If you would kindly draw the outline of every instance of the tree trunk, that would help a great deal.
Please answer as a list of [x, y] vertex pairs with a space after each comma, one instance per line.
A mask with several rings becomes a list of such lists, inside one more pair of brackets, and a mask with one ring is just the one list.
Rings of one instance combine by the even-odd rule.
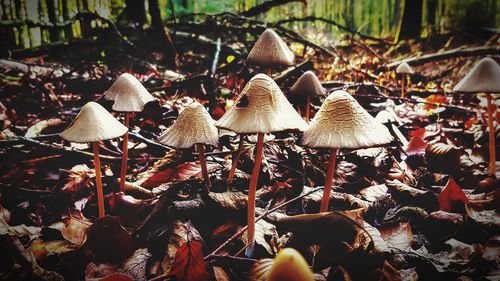
[[396, 36], [395, 41], [398, 42], [401, 40], [412, 39], [416, 39], [420, 38], [421, 27], [422, 25], [422, 20], [423, 0], [405, 0], [402, 18]]
[[151, 16], [152, 25], [153, 33], [154, 38], [151, 39], [156, 41], [159, 37], [160, 48], [164, 56], [163, 61], [170, 67], [177, 68], [177, 52], [174, 44], [168, 32], [165, 28], [163, 20], [162, 21], [158, 0], [148, 0], [149, 8], [149, 12]]
[[46, 0], [47, 10], [50, 23], [54, 25], [54, 27], [49, 28], [50, 40], [52, 42], [59, 42], [61, 38], [60, 37], [59, 31], [57, 27], [56, 28], [57, 23], [57, 19], [56, 8], [54, 1], [55, 0]]
[[[70, 19], [69, 14], [68, 0], [61, 0], [62, 8], [62, 16], [64, 21], [68, 21]], [[69, 25], [64, 28], [65, 38], [66, 39], [72, 39], [73, 37], [73, 32], [72, 25]]]
[[128, 21], [140, 26], [144, 25], [146, 22], [146, 14], [145, 1], [143, 0], [126, 0], [125, 3], [126, 6], [124, 10], [125, 15]]

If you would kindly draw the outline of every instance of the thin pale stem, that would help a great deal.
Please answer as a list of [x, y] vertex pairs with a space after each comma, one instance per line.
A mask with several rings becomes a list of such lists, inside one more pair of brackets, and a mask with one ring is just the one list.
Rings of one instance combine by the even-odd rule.
[[208, 172], [205, 155], [204, 146], [203, 144], [199, 143], [196, 144], [200, 162], [202, 173], [207, 189], [209, 189], [211, 184]]
[[105, 213], [104, 204], [104, 198], [102, 185], [101, 172], [100, 166], [99, 151], [99, 142], [93, 142], [94, 160], [96, 179], [96, 188], [97, 192], [98, 208], [99, 218], [104, 217]]
[[328, 165], [325, 182], [325, 186], [322, 201], [321, 200], [320, 212], [324, 212], [328, 211], [329, 201], [332, 187], [334, 172], [335, 171], [336, 159], [337, 150], [336, 148], [332, 148], [330, 154]]
[[495, 134], [495, 130], [493, 121], [494, 119], [494, 106], [492, 102], [492, 98], [491, 94], [487, 94], [488, 117], [489, 137], [489, 163], [488, 172], [489, 174], [494, 176], [496, 172], [496, 155]]
[[401, 97], [404, 97], [405, 95], [405, 83], [406, 75], [404, 74], [402, 75], [401, 84]]
[[306, 111], [305, 115], [305, 119], [307, 123], [309, 123], [310, 117], [310, 100], [311, 102], [310, 96], [307, 96], [306, 104], [306, 108], [305, 111]]
[[[122, 153], [123, 151], [121, 167], [120, 180], [120, 191], [124, 193], [125, 187], [126, 175], [127, 171], [128, 151], [128, 131], [124, 134], [123, 139], [123, 144]], [[125, 115], [125, 119], [124, 124], [128, 129], [129, 125], [130, 113], [126, 111]]]
[[255, 203], [256, 193], [258, 178], [260, 171], [263, 153], [264, 133], [258, 133], [257, 144], [255, 156], [254, 166], [252, 172], [249, 186], [248, 201], [248, 211], [247, 215], [248, 223], [248, 237], [249, 253], [253, 252], [255, 237]]
[[242, 134], [241, 133], [237, 151], [236, 152], [233, 159], [231, 168], [228, 176], [227, 183], [230, 184], [233, 182], [236, 169], [241, 155], [244, 142], [244, 135]]

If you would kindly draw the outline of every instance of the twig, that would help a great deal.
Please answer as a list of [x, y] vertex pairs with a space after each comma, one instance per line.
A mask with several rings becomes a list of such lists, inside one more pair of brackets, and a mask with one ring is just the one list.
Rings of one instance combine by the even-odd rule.
[[[256, 222], [260, 220], [271, 213], [272, 213], [277, 210], [282, 208], [287, 205], [301, 199], [306, 196], [323, 189], [323, 187], [319, 187], [319, 188], [298, 196], [275, 207], [265, 212], [254, 220]], [[243, 234], [248, 228], [248, 224], [246, 226], [242, 228], [232, 236], [216, 249], [211, 253], [204, 258], [205, 261], [210, 259], [226, 246], [233, 241]]]

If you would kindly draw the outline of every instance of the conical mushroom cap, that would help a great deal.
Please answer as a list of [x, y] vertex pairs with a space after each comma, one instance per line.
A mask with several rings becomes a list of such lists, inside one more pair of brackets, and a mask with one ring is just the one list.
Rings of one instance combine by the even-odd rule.
[[310, 269], [308, 264], [299, 252], [292, 248], [283, 248], [278, 254], [275, 258], [268, 275], [267, 281], [281, 281], [285, 280], [290, 281], [314, 281], [313, 275]]
[[247, 63], [261, 66], [265, 67], [282, 66], [288, 66], [294, 64], [294, 55], [283, 40], [271, 29], [266, 29], [260, 36], [251, 50], [247, 58]]
[[182, 111], [173, 125], [163, 132], [159, 138], [160, 143], [177, 148], [189, 148], [198, 143], [215, 146], [218, 146], [218, 140], [219, 138], [217, 129], [214, 125], [214, 121], [209, 114], [203, 105], [197, 102], [193, 102]]
[[396, 73], [403, 74], [413, 74], [414, 72], [412, 68], [410, 67], [408, 63], [404, 62], [402, 62], [396, 69]]
[[315, 74], [311, 71], [306, 71], [293, 85], [290, 90], [290, 94], [298, 97], [300, 96], [305, 97], [309, 96], [324, 95], [325, 91], [319, 80]]
[[95, 102], [88, 102], [80, 111], [70, 126], [63, 131], [60, 135], [65, 140], [78, 143], [85, 143], [111, 139], [124, 135], [129, 130], [104, 108], [99, 104]]
[[248, 82], [236, 101], [235, 105], [226, 112], [215, 124], [217, 127], [231, 130], [237, 133], [270, 133], [289, 130], [304, 130], [307, 124], [293, 108], [272, 78], [264, 74], [257, 74]]
[[334, 92], [326, 98], [320, 109], [304, 132], [302, 142], [305, 146], [321, 148], [353, 148], [351, 149], [364, 148], [386, 144], [392, 141], [392, 137], [387, 128], [373, 117], [348, 93], [344, 91], [339, 90]]
[[496, 62], [496, 61], [489, 57], [485, 57], [478, 62], [469, 72], [453, 89], [453, 91], [471, 93], [485, 92], [486, 93], [500, 93], [500, 66]]
[[154, 98], [140, 82], [133, 75], [126, 73], [122, 73], [104, 95], [104, 97], [109, 100], [114, 100], [113, 110], [121, 112], [139, 112], [143, 111], [145, 104], [149, 102], [154, 100]]

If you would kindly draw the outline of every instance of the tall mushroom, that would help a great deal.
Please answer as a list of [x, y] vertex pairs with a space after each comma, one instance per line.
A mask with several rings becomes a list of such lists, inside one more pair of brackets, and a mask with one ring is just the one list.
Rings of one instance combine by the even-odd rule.
[[272, 78], [264, 74], [258, 74], [249, 81], [236, 100], [236, 104], [225, 113], [215, 124], [218, 128], [231, 130], [240, 134], [257, 134], [257, 141], [254, 165], [249, 185], [248, 204], [248, 246], [247, 253], [252, 253], [255, 237], [255, 200], [257, 184], [262, 158], [264, 135], [268, 133], [291, 130], [303, 130], [307, 125], [303, 119], [297, 113]]
[[97, 103], [93, 102], [89, 102], [83, 107], [70, 126], [63, 131], [60, 135], [63, 139], [71, 142], [82, 143], [92, 143], [93, 145], [97, 193], [99, 217], [105, 216], [103, 190], [102, 185], [100, 165], [99, 154], [99, 141], [112, 139], [123, 135], [129, 130], [117, 120], [105, 109]]
[[217, 128], [214, 125], [214, 120], [213, 120], [204, 106], [197, 102], [193, 102], [183, 110], [182, 110], [174, 124], [162, 133], [158, 140], [163, 144], [177, 148], [189, 148], [195, 145], [199, 155], [200, 164], [205, 183], [208, 189], [210, 187], [210, 181], [207, 168], [204, 149], [204, 145], [218, 146], [219, 137]]
[[272, 67], [283, 66], [289, 66], [294, 64], [294, 55], [286, 44], [274, 30], [270, 29], [266, 29], [260, 36], [249, 53], [246, 60], [248, 64], [258, 65], [266, 68], [268, 77], [272, 75]]
[[[113, 110], [120, 112], [124, 112], [124, 123], [127, 128], [129, 127], [130, 112], [142, 112], [146, 103], [154, 100], [154, 98], [140, 82], [133, 75], [126, 73], [122, 73], [104, 95], [105, 99], [114, 100]], [[120, 191], [124, 191], [128, 156], [128, 130], [123, 137], [123, 146], [122, 150], [123, 152], [120, 179]]]
[[317, 77], [312, 71], [306, 71], [295, 83], [291, 88], [289, 98], [295, 100], [300, 104], [300, 101], [304, 101], [305, 97], [305, 114], [306, 122], [309, 122], [310, 116], [310, 101], [312, 97], [325, 94], [325, 90]]
[[492, 94], [496, 93], [500, 93], [500, 67], [495, 60], [489, 57], [485, 57], [478, 62], [470, 71], [453, 89], [453, 91], [465, 93], [487, 93], [488, 124], [489, 134], [489, 148], [490, 152], [489, 157], [489, 162], [488, 173], [494, 176], [496, 172], [496, 163], [495, 128], [493, 121], [494, 121], [494, 105], [492, 102]]
[[399, 74], [401, 74], [401, 97], [404, 97], [405, 93], [405, 80], [407, 80], [409, 74], [413, 74], [414, 72], [412, 68], [406, 62], [402, 62], [396, 69], [396, 73]]
[[302, 144], [309, 147], [318, 148], [331, 148], [326, 175], [323, 197], [321, 203], [320, 212], [327, 211], [333, 180], [337, 150], [341, 148], [355, 149], [371, 147], [386, 144], [392, 141], [392, 136], [387, 128], [373, 117], [348, 93], [340, 90], [334, 92], [327, 97], [319, 110], [303, 134]]

